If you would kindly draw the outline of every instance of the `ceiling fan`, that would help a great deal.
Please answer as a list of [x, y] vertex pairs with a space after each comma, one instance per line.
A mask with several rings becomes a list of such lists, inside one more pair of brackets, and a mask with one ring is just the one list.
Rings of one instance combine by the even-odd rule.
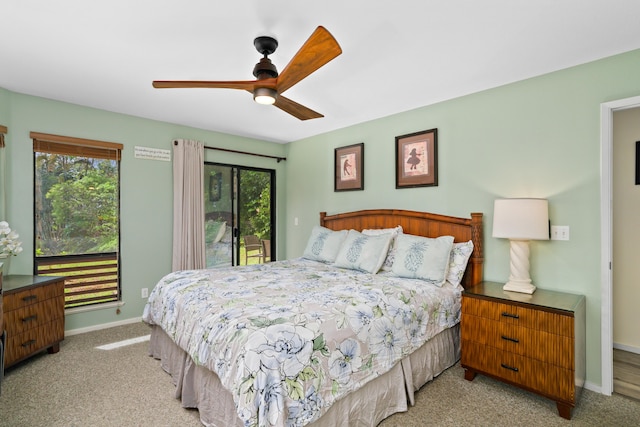
[[319, 118], [324, 116], [281, 95], [284, 92], [342, 53], [340, 46], [332, 35], [324, 27], [319, 26], [307, 40], [279, 75], [268, 56], [276, 50], [278, 43], [274, 38], [266, 36], [257, 37], [254, 41], [254, 45], [263, 58], [254, 66], [253, 74], [257, 80], [241, 81], [153, 81], [153, 88], [221, 88], [245, 90], [252, 93], [256, 102], [264, 104], [271, 104], [301, 120]]

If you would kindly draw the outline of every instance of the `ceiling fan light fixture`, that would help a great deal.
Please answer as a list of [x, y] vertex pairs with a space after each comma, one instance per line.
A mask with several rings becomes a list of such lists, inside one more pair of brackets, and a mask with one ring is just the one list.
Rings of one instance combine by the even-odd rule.
[[254, 89], [254, 101], [260, 104], [267, 105], [272, 105], [275, 103], [277, 96], [277, 90], [270, 88], [262, 87]]

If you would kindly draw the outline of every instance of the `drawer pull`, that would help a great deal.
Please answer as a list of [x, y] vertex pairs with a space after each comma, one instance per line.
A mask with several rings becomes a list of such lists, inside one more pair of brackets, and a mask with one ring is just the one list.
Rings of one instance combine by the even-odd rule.
[[511, 370], [515, 372], [517, 372], [520, 370], [516, 367], [512, 367], [508, 365], [501, 363], [501, 367], [507, 369]]
[[34, 314], [34, 315], [29, 316], [22, 319], [23, 324], [24, 323], [35, 320], [37, 319], [37, 315]]
[[36, 343], [36, 340], [34, 339], [27, 341], [21, 344], [22, 347], [28, 347]]
[[23, 302], [28, 302], [32, 300], [37, 300], [37, 296], [35, 295], [29, 295], [22, 298]]
[[507, 317], [517, 319], [519, 319], [519, 315], [515, 314], [512, 314], [507, 312], [503, 312], [502, 315], [503, 317]]
[[503, 335], [503, 336], [500, 337], [504, 340], [505, 340], [516, 343], [519, 343], [519, 340], [515, 338], [511, 338]]

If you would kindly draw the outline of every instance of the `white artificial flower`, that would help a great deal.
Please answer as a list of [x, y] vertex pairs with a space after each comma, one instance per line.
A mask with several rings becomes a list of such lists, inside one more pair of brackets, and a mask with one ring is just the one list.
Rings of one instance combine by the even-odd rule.
[[22, 252], [23, 248], [21, 246], [22, 243], [18, 240], [20, 234], [10, 229], [8, 222], [4, 221], [0, 221], [0, 257], [4, 258], [10, 256], [15, 256]]

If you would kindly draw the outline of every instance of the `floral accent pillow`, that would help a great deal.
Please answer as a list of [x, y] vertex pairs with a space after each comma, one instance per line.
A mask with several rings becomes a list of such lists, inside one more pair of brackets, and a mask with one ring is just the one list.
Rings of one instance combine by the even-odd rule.
[[442, 286], [446, 280], [450, 256], [454, 238], [451, 236], [443, 236], [436, 238], [429, 238], [405, 234], [397, 236], [397, 251], [395, 260], [392, 267], [392, 271], [396, 276], [424, 280], [436, 286]]
[[473, 241], [469, 240], [468, 242], [454, 243], [450, 255], [449, 268], [447, 276], [447, 281], [456, 286], [460, 285], [470, 257], [474, 249]]
[[334, 231], [316, 224], [312, 230], [309, 240], [302, 256], [303, 258], [328, 263], [334, 262], [342, 244], [347, 235], [347, 230]]
[[387, 255], [392, 237], [390, 233], [381, 234], [377, 236], [368, 236], [355, 230], [349, 230], [347, 236], [340, 249], [335, 261], [334, 266], [367, 272], [375, 275], [380, 269]]
[[396, 239], [398, 235], [403, 233], [403, 228], [399, 224], [396, 228], [373, 229], [363, 229], [362, 234], [374, 236], [384, 234], [391, 234], [392, 238], [390, 243], [389, 250], [383, 263], [381, 267], [381, 271], [390, 271], [392, 267], [396, 252]]

